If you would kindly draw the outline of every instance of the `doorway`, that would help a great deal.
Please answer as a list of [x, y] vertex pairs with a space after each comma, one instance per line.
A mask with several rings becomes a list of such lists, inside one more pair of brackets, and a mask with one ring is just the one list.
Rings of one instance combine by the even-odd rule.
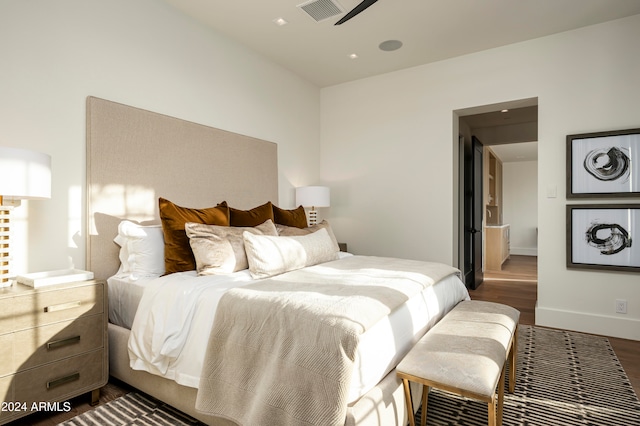
[[[459, 139], [458, 152], [459, 175], [458, 230], [458, 264], [463, 273], [468, 288], [475, 289], [482, 283], [484, 272], [489, 280], [506, 272], [518, 274], [517, 270], [522, 264], [535, 265], [535, 274], [537, 278], [537, 177], [537, 97], [455, 111], [458, 122]], [[473, 159], [470, 155], [476, 140], [482, 142], [485, 151], [483, 178], [470, 184], [469, 180], [473, 173]], [[507, 253], [496, 266], [494, 259], [496, 251], [505, 250], [496, 245], [496, 231], [501, 232], [501, 240], [505, 241]], [[498, 160], [501, 175], [495, 176], [495, 166], [489, 174], [489, 159]], [[525, 220], [516, 210], [523, 206], [533, 214]], [[469, 217], [475, 199], [476, 219], [471, 226]], [[502, 194], [502, 167], [506, 176], [504, 200]], [[478, 239], [482, 247], [482, 258], [477, 260]], [[522, 168], [533, 170], [530, 176], [521, 172]], [[529, 205], [520, 200], [524, 196], [530, 196]], [[496, 182], [499, 182], [500, 192], [496, 194]], [[534, 261], [524, 263], [520, 260]], [[529, 266], [527, 274], [532, 273]], [[476, 258], [473, 262], [474, 251]], [[489, 188], [493, 191], [490, 195]]]

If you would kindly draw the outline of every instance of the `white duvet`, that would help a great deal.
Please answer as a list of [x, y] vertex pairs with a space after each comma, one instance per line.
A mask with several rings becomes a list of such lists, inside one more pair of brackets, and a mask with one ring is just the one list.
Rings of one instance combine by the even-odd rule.
[[226, 290], [253, 282], [248, 269], [228, 275], [197, 276], [195, 271], [176, 273], [158, 278], [147, 284], [136, 313], [132, 326], [128, 346], [131, 368], [145, 371], [173, 380], [182, 385], [197, 388], [209, 335], [212, 327], [214, 314], [221, 296]]
[[[131, 367], [167, 378], [189, 387], [198, 388], [205, 354], [216, 308], [221, 296], [226, 290], [255, 282], [246, 270], [223, 276], [196, 276], [195, 271], [168, 275], [157, 279], [147, 284], [134, 319], [128, 347]], [[372, 388], [395, 366], [423, 333], [460, 301], [469, 298], [467, 290], [458, 277], [452, 275], [411, 298], [390, 315], [377, 323], [362, 336], [358, 350], [348, 398], [348, 402], [353, 402]]]

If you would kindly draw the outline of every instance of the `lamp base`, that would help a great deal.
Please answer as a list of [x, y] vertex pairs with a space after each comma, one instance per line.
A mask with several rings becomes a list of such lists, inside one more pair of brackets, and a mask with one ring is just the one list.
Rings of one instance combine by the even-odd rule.
[[313, 226], [317, 224], [317, 210], [312, 209], [312, 210], [309, 211], [309, 226]]
[[11, 276], [10, 259], [11, 261], [10, 250], [10, 243], [11, 229], [10, 220], [12, 207], [3, 207], [2, 204], [4, 200], [0, 196], [0, 287], [8, 287], [12, 285]]
[[0, 197], [0, 206], [9, 207], [17, 207], [21, 206], [21, 199], [18, 199], [10, 197]]

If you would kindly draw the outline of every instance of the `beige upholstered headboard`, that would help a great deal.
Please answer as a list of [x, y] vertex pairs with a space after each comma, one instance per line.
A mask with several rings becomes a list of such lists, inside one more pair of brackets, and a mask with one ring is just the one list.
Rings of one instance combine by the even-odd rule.
[[269, 201], [278, 202], [277, 144], [237, 134], [93, 97], [87, 97], [87, 269], [94, 272], [96, 279], [105, 279], [114, 274], [119, 266], [118, 253], [119, 247], [113, 242], [119, 222], [124, 219], [145, 223], [159, 223], [158, 197], [166, 198], [181, 206], [197, 208], [211, 207], [225, 200], [233, 207], [248, 209]]

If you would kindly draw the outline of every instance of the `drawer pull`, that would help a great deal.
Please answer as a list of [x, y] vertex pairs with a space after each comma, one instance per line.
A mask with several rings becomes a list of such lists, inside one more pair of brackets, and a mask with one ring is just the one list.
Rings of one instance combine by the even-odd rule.
[[80, 335], [64, 339], [53, 341], [47, 343], [47, 350], [51, 350], [59, 348], [65, 346], [78, 343], [80, 342]]
[[81, 303], [80, 301], [73, 301], [75, 302], [70, 302], [57, 305], [53, 305], [45, 307], [44, 306], [44, 311], [45, 313], [49, 313], [78, 307], [82, 304]]
[[46, 387], [47, 389], [51, 389], [80, 379], [80, 373], [78, 372], [61, 378], [50, 381], [47, 382]]

